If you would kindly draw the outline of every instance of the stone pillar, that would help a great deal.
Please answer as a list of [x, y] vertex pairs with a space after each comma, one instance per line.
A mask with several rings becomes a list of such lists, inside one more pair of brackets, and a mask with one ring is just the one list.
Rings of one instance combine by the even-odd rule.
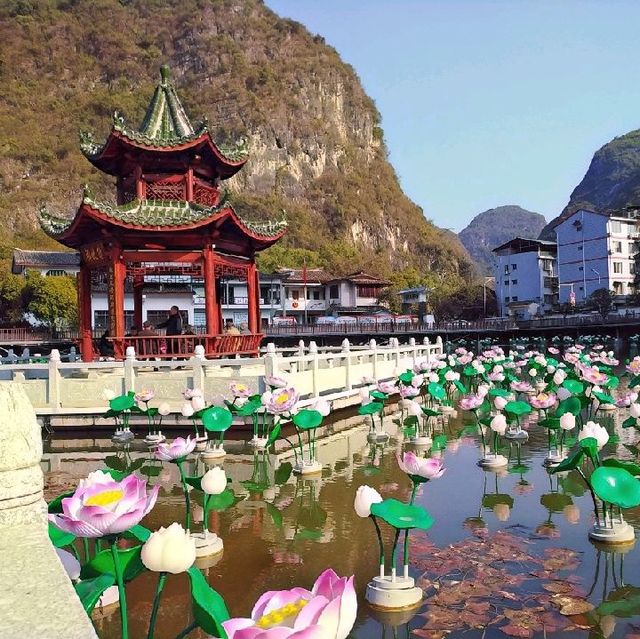
[[42, 453], [41, 433], [34, 411], [21, 385], [0, 382], [0, 518], [0, 555], [2, 559], [2, 581], [5, 586], [0, 592], [0, 618], [2, 622], [1, 636], [5, 639], [39, 638], [56, 639], [97, 639], [94, 629], [80, 602], [48, 536], [45, 502], [43, 498], [43, 476], [40, 464]]

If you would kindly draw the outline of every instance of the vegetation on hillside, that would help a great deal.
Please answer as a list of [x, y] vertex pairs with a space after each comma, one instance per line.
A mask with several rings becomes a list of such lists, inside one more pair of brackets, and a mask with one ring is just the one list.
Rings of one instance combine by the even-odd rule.
[[100, 198], [114, 199], [113, 179], [98, 173], [78, 151], [78, 130], [94, 130], [97, 139], [107, 134], [116, 108], [133, 124], [140, 122], [164, 62], [171, 66], [176, 87], [192, 120], [204, 114], [220, 144], [248, 136], [251, 156], [243, 172], [231, 182], [232, 201], [246, 216], [280, 219], [284, 211], [291, 229], [282, 244], [263, 256], [261, 266], [273, 270], [276, 266], [323, 265], [339, 274], [361, 269], [415, 285], [425, 280], [450, 289], [463, 284], [472, 275], [472, 264], [461, 246], [424, 218], [422, 211], [401, 192], [395, 172], [388, 162], [378, 112], [353, 71], [321, 37], [311, 35], [301, 24], [275, 16], [260, 0], [8, 0], [0, 5], [0, 87], [0, 222], [4, 230], [0, 244], [0, 259], [9, 257], [12, 246], [50, 248], [58, 246], [38, 229], [34, 215], [39, 202], [46, 201], [52, 210], [72, 215], [78, 205], [84, 183]]

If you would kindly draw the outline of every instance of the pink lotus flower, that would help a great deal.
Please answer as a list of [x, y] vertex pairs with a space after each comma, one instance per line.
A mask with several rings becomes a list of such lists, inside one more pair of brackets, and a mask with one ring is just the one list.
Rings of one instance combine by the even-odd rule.
[[274, 415], [281, 415], [294, 409], [297, 404], [299, 397], [298, 393], [293, 387], [276, 389], [272, 394], [267, 395], [267, 393], [263, 394], [263, 401], [268, 412]]
[[616, 402], [616, 407], [623, 408], [628, 407], [637, 400], [639, 394], [633, 391], [629, 391], [620, 397]]
[[540, 393], [534, 397], [530, 398], [530, 405], [537, 409], [542, 410], [550, 408], [556, 403], [557, 399], [555, 394]]
[[78, 487], [72, 496], [62, 500], [62, 514], [49, 514], [49, 520], [60, 529], [78, 536], [94, 538], [121, 533], [138, 524], [153, 507], [157, 498], [159, 486], [155, 486], [148, 494], [146, 490], [146, 482], [133, 474], [126, 477], [120, 482], [116, 481], [105, 471], [94, 471], [87, 478], [80, 481]]
[[553, 347], [549, 347], [548, 352], [554, 355], [556, 355], [560, 353], [560, 350], [557, 348]]
[[422, 477], [428, 480], [441, 477], [445, 470], [440, 460], [432, 458], [426, 458], [418, 457], [414, 452], [409, 451], [404, 453], [401, 458], [398, 454], [397, 459], [400, 469], [407, 474]]
[[184, 398], [188, 400], [190, 400], [194, 398], [195, 397], [200, 397], [202, 396], [202, 392], [201, 390], [196, 388], [192, 389], [190, 388], [186, 388], [182, 393]]
[[237, 398], [242, 397], [247, 397], [251, 395], [251, 390], [246, 384], [238, 382], [232, 382], [230, 385], [230, 390], [233, 396]]
[[524, 392], [524, 393], [532, 391], [533, 389], [532, 385], [526, 381], [513, 381], [510, 385], [511, 389], [517, 392]]
[[626, 366], [626, 371], [632, 374], [632, 375], [636, 375], [640, 374], [640, 356], [636, 356], [634, 359], [629, 362]]
[[402, 398], [411, 398], [419, 395], [419, 389], [411, 385], [407, 386], [399, 386], [399, 393]]
[[492, 372], [488, 374], [488, 379], [493, 382], [500, 382], [504, 381], [505, 377], [505, 376], [502, 372], [496, 371], [492, 371]]
[[603, 385], [607, 381], [608, 377], [605, 373], [602, 373], [596, 368], [583, 367], [580, 372], [583, 379], [588, 382], [595, 385]]
[[377, 390], [382, 393], [389, 395], [396, 393], [398, 390], [394, 382], [392, 381], [381, 381], [377, 383]]
[[462, 410], [471, 411], [476, 409], [484, 402], [484, 397], [477, 395], [467, 395], [463, 397], [459, 400], [459, 406]]
[[288, 383], [286, 379], [278, 376], [265, 376], [264, 380], [264, 384], [272, 388], [282, 388], [286, 387]]
[[356, 621], [357, 607], [357, 600], [352, 577], [342, 579], [331, 569], [327, 569], [318, 578], [310, 591], [299, 587], [288, 590], [266, 592], [258, 599], [249, 618], [234, 618], [222, 623], [229, 639], [346, 639]]
[[155, 395], [155, 391], [151, 389], [142, 390], [135, 394], [135, 401], [138, 403], [147, 403], [153, 399]]
[[470, 363], [473, 359], [473, 355], [472, 353], [468, 353], [468, 354], [462, 356], [458, 358], [458, 361], [460, 365], [465, 366]]
[[175, 438], [170, 444], [162, 443], [158, 445], [155, 451], [155, 457], [160, 460], [165, 461], [174, 461], [185, 457], [195, 450], [196, 443], [195, 439], [192, 441], [189, 435], [186, 439], [179, 437]]

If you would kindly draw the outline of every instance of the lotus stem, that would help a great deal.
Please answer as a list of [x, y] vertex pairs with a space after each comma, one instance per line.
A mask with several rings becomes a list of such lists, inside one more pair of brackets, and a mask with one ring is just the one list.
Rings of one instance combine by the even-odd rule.
[[408, 541], [409, 535], [409, 530], [406, 528], [404, 538], [403, 560], [404, 572], [404, 576], [407, 577], [409, 561], [409, 545]]
[[194, 630], [198, 627], [197, 622], [194, 621], [177, 635], [176, 635], [175, 639], [183, 639], [186, 637]]
[[178, 466], [186, 504], [185, 525], [185, 529], [188, 530], [190, 529], [191, 518], [190, 507], [190, 497], [183, 468], [183, 461], [177, 461], [176, 462]]
[[161, 593], [164, 587], [167, 576], [167, 572], [160, 572], [154, 598], [152, 611], [150, 619], [148, 632], [147, 635], [147, 639], [153, 639], [157, 615], [159, 609]]
[[400, 529], [396, 529], [392, 549], [392, 556], [391, 560], [392, 570], [392, 575], [395, 576], [396, 568], [396, 555], [397, 545], [400, 533]]
[[127, 610], [126, 595], [122, 568], [120, 564], [118, 549], [117, 544], [118, 540], [116, 536], [111, 543], [111, 551], [116, 574], [115, 576], [118, 589], [121, 624], [122, 639], [128, 639], [128, 623]]
[[413, 482], [412, 491], [410, 500], [409, 504], [412, 505], [414, 502], [416, 494], [418, 488], [418, 484], [417, 482]]
[[596, 496], [589, 482], [586, 478], [581, 468], [575, 468], [579, 474], [582, 478], [586, 485], [591, 495], [593, 503], [595, 514], [597, 524], [600, 525], [600, 516]]
[[381, 532], [379, 525], [375, 516], [371, 515], [371, 518], [374, 524], [379, 544], [380, 554], [380, 559], [379, 563], [382, 568], [383, 574], [380, 576], [384, 576], [385, 559], [384, 546], [383, 540]]
[[83, 550], [85, 561], [85, 562], [89, 562], [90, 560], [90, 555], [89, 542], [87, 537], [82, 537]]

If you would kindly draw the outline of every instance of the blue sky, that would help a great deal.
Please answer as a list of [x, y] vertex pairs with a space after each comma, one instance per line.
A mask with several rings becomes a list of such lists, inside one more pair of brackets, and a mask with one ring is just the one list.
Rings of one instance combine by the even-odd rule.
[[302, 22], [313, 33], [320, 33], [355, 69], [380, 111], [390, 156], [406, 193], [425, 210], [425, 215], [441, 226], [459, 230], [478, 212], [504, 204], [517, 204], [551, 218], [558, 214], [583, 176], [595, 150], [614, 137], [640, 127], [640, 47], [637, 34], [640, 23], [640, 1], [609, 0], [265, 0], [276, 13]]

